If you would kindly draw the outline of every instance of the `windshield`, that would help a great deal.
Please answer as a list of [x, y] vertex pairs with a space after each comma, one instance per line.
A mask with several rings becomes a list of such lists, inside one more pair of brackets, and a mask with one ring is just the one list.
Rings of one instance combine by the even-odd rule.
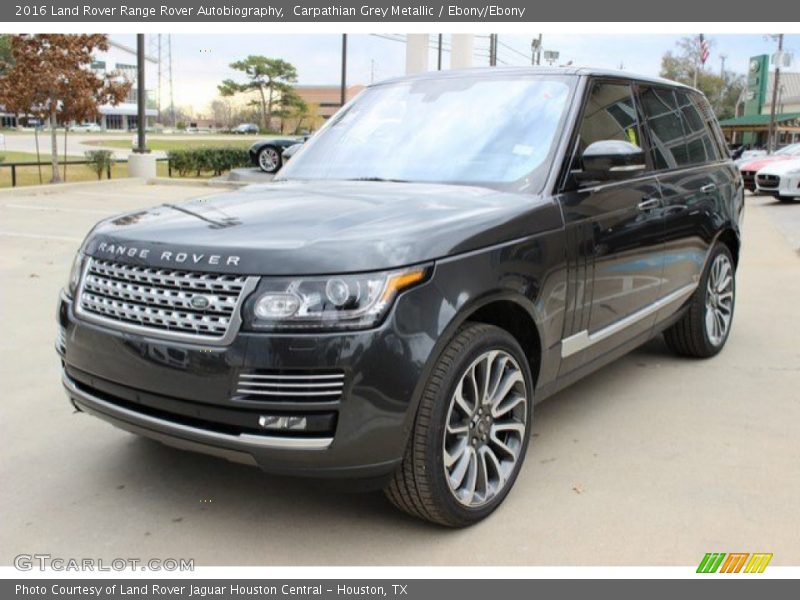
[[553, 76], [513, 77], [475, 75], [414, 80], [370, 87], [331, 120], [283, 169], [278, 179], [325, 180], [381, 180], [475, 184], [530, 190], [540, 185], [548, 170], [549, 160], [571, 93], [571, 79]]

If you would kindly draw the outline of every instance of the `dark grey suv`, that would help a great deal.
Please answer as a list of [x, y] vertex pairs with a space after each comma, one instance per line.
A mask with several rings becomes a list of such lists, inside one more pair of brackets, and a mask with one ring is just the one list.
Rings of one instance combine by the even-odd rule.
[[130, 431], [181, 447], [293, 475], [358, 479], [383, 487], [392, 503], [412, 515], [454, 527], [482, 520], [504, 500], [518, 475], [530, 437], [534, 404], [662, 332], [669, 346], [681, 355], [706, 359], [721, 351], [731, 331], [744, 190], [707, 100], [695, 90], [666, 81], [585, 69], [474, 69], [423, 75], [373, 85], [333, 117], [269, 184], [119, 216], [99, 223], [85, 240], [60, 300], [58, 349], [64, 366], [63, 382], [74, 406]]

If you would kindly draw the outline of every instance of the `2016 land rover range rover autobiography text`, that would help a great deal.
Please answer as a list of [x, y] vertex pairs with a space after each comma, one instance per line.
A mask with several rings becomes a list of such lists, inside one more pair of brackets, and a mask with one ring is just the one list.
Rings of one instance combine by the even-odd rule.
[[63, 383], [74, 406], [130, 431], [180, 447], [257, 465], [268, 472], [365, 480], [383, 487], [391, 503], [413, 515], [455, 527], [482, 520], [502, 502], [518, 476], [530, 436], [534, 404], [662, 332], [670, 348], [683, 355], [707, 359], [722, 350], [731, 330], [744, 189], [706, 99], [695, 90], [665, 81], [590, 70], [533, 68], [456, 71], [410, 77], [371, 86], [312, 137], [271, 183], [119, 216], [99, 223], [83, 242], [60, 300], [58, 349], [63, 363]]

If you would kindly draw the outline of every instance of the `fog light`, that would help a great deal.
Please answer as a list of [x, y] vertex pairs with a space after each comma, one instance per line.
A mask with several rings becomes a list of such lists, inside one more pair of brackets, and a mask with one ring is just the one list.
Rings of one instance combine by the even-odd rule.
[[289, 416], [267, 415], [263, 415], [259, 417], [259, 424], [262, 428], [271, 430], [292, 431], [305, 431], [307, 428], [307, 418], [300, 416]]

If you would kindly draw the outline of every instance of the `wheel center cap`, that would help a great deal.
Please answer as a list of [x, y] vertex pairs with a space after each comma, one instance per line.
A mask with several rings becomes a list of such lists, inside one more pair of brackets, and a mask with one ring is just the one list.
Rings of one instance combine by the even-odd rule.
[[488, 417], [478, 422], [477, 429], [480, 435], [484, 435], [488, 433], [490, 426], [490, 421]]

